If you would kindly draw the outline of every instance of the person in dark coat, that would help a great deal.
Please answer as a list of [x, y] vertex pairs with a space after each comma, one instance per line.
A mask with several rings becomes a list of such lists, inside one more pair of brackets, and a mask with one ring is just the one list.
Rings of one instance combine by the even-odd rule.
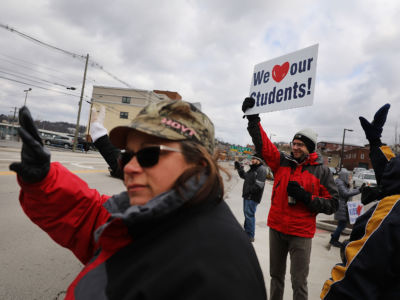
[[350, 186], [350, 177], [349, 179], [350, 172], [344, 169], [342, 169], [339, 173], [335, 181], [339, 194], [339, 206], [338, 210], [334, 213], [334, 219], [338, 221], [337, 226], [335, 230], [331, 235], [331, 240], [330, 238], [329, 244], [335, 247], [341, 247], [342, 245], [339, 241], [340, 236], [349, 221], [348, 209], [347, 208], [347, 203], [351, 198], [351, 197], [361, 193], [362, 186], [358, 189], [351, 189]]
[[235, 168], [238, 172], [239, 176], [244, 180], [242, 193], [243, 201], [243, 207], [245, 219], [244, 224], [244, 228], [251, 241], [254, 242], [255, 232], [255, 215], [257, 207], [261, 200], [264, 189], [267, 174], [267, 170], [263, 163], [262, 159], [258, 155], [254, 155], [251, 159], [251, 163], [250, 168], [247, 172], [245, 172], [242, 165], [237, 161], [235, 161]]
[[11, 163], [10, 169], [16, 172], [21, 191], [19, 201], [26, 215], [60, 245], [70, 250], [85, 266], [68, 288], [65, 300], [105, 299], [146, 299], [151, 300], [176, 299], [201, 300], [205, 299], [238, 300], [244, 299], [265, 300], [267, 296], [263, 275], [254, 248], [224, 200], [223, 180], [214, 153], [214, 126], [209, 118], [193, 105], [184, 101], [171, 101], [167, 100], [145, 106], [129, 125], [116, 127], [110, 133], [110, 141], [121, 150], [120, 163], [126, 189], [119, 194], [110, 197], [90, 188], [87, 183], [57, 162], [51, 162], [50, 153], [43, 144], [28, 109], [24, 106], [19, 113], [20, 127], [18, 131], [23, 141], [20, 162]]

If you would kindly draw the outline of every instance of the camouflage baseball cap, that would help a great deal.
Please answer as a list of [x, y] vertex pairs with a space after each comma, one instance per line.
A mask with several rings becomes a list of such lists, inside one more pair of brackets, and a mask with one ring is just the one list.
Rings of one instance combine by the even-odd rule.
[[214, 125], [208, 117], [192, 104], [181, 100], [166, 100], [156, 103], [152, 103], [143, 108], [133, 120], [129, 126], [120, 126], [116, 127], [110, 131], [110, 140], [115, 146], [121, 149], [125, 149], [127, 135], [132, 129], [154, 136], [170, 140], [192, 140], [199, 143], [205, 147], [212, 155], [214, 151]]

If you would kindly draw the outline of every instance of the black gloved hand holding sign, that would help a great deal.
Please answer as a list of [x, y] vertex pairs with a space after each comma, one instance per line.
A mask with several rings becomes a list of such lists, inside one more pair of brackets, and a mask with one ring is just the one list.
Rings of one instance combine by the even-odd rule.
[[31, 183], [39, 182], [45, 178], [50, 169], [50, 153], [48, 149], [44, 147], [38, 131], [34, 123], [28, 108], [24, 106], [19, 111], [19, 122], [21, 127], [17, 130], [23, 142], [21, 153], [21, 162], [15, 162], [9, 165], [9, 169], [16, 172], [21, 177], [24, 182]]
[[[245, 98], [242, 104], [242, 111], [245, 113], [247, 109], [254, 107], [255, 103], [255, 99], [250, 97], [246, 97], [248, 98]], [[246, 117], [250, 121], [254, 121], [259, 122], [260, 120], [258, 113], [253, 115], [242, 116], [244, 117], [242, 118]]]
[[307, 205], [311, 202], [312, 198], [312, 194], [304, 190], [304, 188], [296, 181], [290, 181], [288, 182], [287, 191], [288, 195], [292, 197], [298, 201], [302, 201], [303, 203]]

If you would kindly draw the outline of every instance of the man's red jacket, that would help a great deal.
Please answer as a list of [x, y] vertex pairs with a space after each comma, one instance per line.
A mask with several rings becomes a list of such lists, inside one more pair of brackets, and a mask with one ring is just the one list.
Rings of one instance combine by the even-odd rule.
[[[309, 154], [308, 158], [299, 163], [291, 156], [279, 151], [275, 145], [270, 141], [262, 127], [260, 122], [249, 122], [248, 130], [252, 138], [257, 151], [262, 155], [267, 164], [271, 169], [274, 175], [274, 182], [271, 200], [271, 206], [268, 217], [268, 226], [282, 233], [297, 236], [311, 238], [314, 236], [316, 228], [316, 215], [319, 213], [332, 214], [337, 210], [339, 195], [332, 175], [328, 167], [323, 165], [322, 158], [315, 152]], [[303, 202], [299, 201], [294, 205], [289, 205], [288, 201], [287, 186], [289, 181], [296, 181], [308, 192], [312, 193], [312, 201], [306, 206]]]

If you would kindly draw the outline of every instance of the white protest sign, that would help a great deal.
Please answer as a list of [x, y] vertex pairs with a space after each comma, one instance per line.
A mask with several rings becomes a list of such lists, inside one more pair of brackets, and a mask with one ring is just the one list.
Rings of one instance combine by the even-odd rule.
[[347, 203], [349, 216], [349, 220], [350, 224], [354, 224], [356, 220], [359, 216], [363, 214], [364, 210], [364, 207], [361, 201], [348, 201]]
[[259, 64], [257, 64], [254, 68], [250, 89], [250, 97], [254, 98], [256, 102], [254, 107], [246, 111], [246, 115], [287, 109], [312, 105], [313, 101], [317, 59], [318, 51], [318, 44], [297, 51]]

